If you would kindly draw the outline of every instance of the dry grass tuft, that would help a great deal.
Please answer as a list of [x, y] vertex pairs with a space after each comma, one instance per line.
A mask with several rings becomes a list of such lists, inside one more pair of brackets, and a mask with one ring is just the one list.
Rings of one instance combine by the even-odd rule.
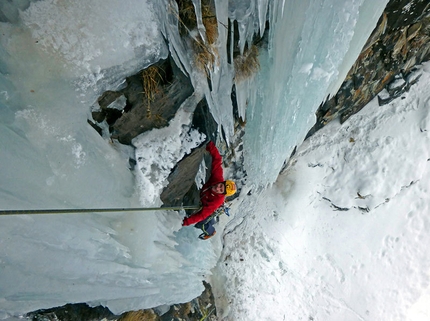
[[159, 316], [156, 315], [152, 309], [149, 309], [145, 310], [141, 310], [128, 312], [122, 315], [118, 321], [156, 321], [160, 320]]
[[252, 45], [249, 49], [245, 50], [244, 54], [238, 56], [234, 58], [235, 78], [236, 82], [242, 81], [251, 77], [259, 70], [260, 66], [258, 58], [258, 46]]
[[176, 0], [178, 7], [179, 15], [178, 19], [180, 24], [179, 27], [180, 30], [182, 35], [186, 34], [191, 30], [195, 29], [197, 26], [197, 21], [194, 6], [191, 0]]
[[159, 85], [163, 78], [159, 71], [159, 68], [156, 66], [151, 66], [146, 69], [142, 71], [143, 91], [144, 97], [147, 103], [147, 117], [150, 118], [151, 116], [151, 110], [150, 105], [154, 100], [156, 95], [159, 91]]
[[217, 59], [218, 53], [215, 47], [211, 46], [197, 46], [195, 49], [195, 63], [197, 68], [201, 71], [205, 72], [206, 75], [209, 79], [210, 73], [210, 71], [214, 69]]
[[214, 44], [218, 37], [218, 22], [216, 18], [216, 15], [213, 9], [210, 5], [202, 5], [202, 15], [203, 25], [205, 26], [206, 32], [206, 37], [208, 41], [209, 46], [210, 45]]
[[179, 308], [180, 314], [177, 316], [188, 316], [192, 311], [192, 307], [191, 302], [186, 302], [188, 303], [182, 304], [180, 310]]

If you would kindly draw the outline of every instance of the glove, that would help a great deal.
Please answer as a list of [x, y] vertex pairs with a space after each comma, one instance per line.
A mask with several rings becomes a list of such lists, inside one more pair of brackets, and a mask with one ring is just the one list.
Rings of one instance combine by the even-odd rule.
[[188, 218], [186, 217], [183, 219], [182, 226], [187, 226], [192, 225], [188, 222]]

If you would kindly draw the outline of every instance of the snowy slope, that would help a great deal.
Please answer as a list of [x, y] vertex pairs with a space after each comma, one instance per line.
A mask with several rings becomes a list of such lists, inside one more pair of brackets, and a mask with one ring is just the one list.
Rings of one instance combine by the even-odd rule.
[[300, 147], [290, 166], [270, 189], [248, 196], [243, 192], [235, 211], [240, 218], [226, 226], [225, 247], [216, 271], [221, 274], [227, 296], [219, 299], [219, 308], [224, 320], [413, 320], [430, 320], [430, 248], [429, 186], [430, 180], [430, 117], [429, 113], [430, 101], [430, 63], [423, 66], [421, 80], [410, 91], [388, 105], [379, 107], [375, 99], [359, 113], [343, 124], [333, 122], [314, 135]]
[[[157, 194], [165, 183], [165, 174], [184, 153], [178, 139], [187, 125], [187, 113], [179, 113], [169, 128], [144, 134], [137, 155], [152, 160], [138, 163], [139, 175], [133, 176], [128, 167], [128, 157], [122, 158], [115, 145], [106, 143], [86, 122], [90, 107], [104, 89], [117, 89], [124, 77], [168, 55], [157, 14], [165, 3], [135, 0], [126, 4], [118, 0], [86, 2], [82, 0], [73, 2], [51, 0], [31, 1], [5, 1], [3, 7], [28, 3], [29, 7], [16, 14], [16, 23], [1, 23], [0, 73], [0, 167], [2, 208], [91, 207], [126, 207], [138, 204], [159, 206]], [[219, 304], [227, 319], [272, 320], [317, 318], [324, 320], [346, 312], [344, 305], [364, 317], [378, 313], [366, 305], [367, 296], [355, 293], [360, 285], [365, 293], [370, 292], [363, 279], [372, 273], [372, 257], [383, 250], [375, 247], [388, 236], [399, 237], [398, 246], [410, 239], [379, 227], [382, 210], [420, 186], [424, 180], [427, 156], [410, 163], [399, 153], [399, 168], [384, 168], [378, 147], [383, 145], [387, 162], [398, 144], [410, 147], [407, 139], [396, 141], [383, 137], [368, 138], [369, 145], [360, 145], [362, 133], [343, 132], [356, 140], [352, 144], [334, 124], [321, 132], [330, 135], [332, 147], [321, 144], [328, 139], [317, 135], [298, 152], [299, 161], [273, 188], [261, 193], [252, 189], [250, 196], [244, 191], [232, 210], [237, 219], [227, 223], [224, 253], [214, 279], [227, 282], [225, 302], [232, 300], [230, 311], [222, 300]], [[115, 312], [189, 300], [199, 294], [203, 287], [201, 283], [217, 260], [223, 237], [221, 231], [209, 242], [199, 242], [197, 229], [180, 227], [182, 214], [160, 213], [103, 215], [3, 218], [0, 225], [0, 318], [36, 309], [83, 301], [106, 305]], [[276, 49], [265, 58], [276, 57], [270, 86], [259, 93], [250, 85], [246, 88], [257, 95], [272, 96], [274, 86], [280, 99], [292, 100], [285, 94], [291, 75], [277, 70], [294, 70], [294, 83], [301, 88], [313, 82], [319, 90], [326, 74], [334, 77], [349, 69], [345, 61], [354, 59], [387, 1], [355, 0], [276, 1], [279, 27]], [[266, 115], [282, 121], [275, 130], [265, 123], [252, 127], [249, 119], [246, 129], [260, 139], [260, 146], [248, 134], [250, 155], [256, 164], [283, 164], [288, 147], [284, 140], [289, 134], [272, 134], [285, 126], [283, 103], [270, 112], [271, 101], [258, 104]], [[393, 315], [415, 299], [427, 282], [426, 275], [416, 274], [418, 285], [401, 304], [386, 307]], [[324, 91], [304, 89], [294, 101], [311, 100], [319, 103], [326, 95]], [[287, 129], [306, 134], [308, 118]], [[300, 54], [296, 62], [285, 59], [285, 53], [293, 57], [300, 41]], [[421, 269], [425, 261], [413, 261], [419, 254], [412, 252], [413, 269]], [[415, 213], [413, 227], [425, 226], [425, 220]], [[332, 211], [330, 203], [351, 209], [343, 212]], [[194, 132], [189, 145], [196, 145], [203, 139]], [[258, 155], [262, 145], [280, 147]], [[427, 136], [424, 130], [410, 140], [423, 139]], [[149, 170], [154, 163], [162, 168], [155, 174]], [[217, 75], [220, 93], [228, 83], [220, 80]], [[397, 177], [381, 176], [384, 171], [396, 173]], [[308, 26], [302, 29], [293, 24], [298, 20]], [[400, 105], [393, 112], [393, 117], [401, 116]], [[352, 298], [360, 296], [360, 301], [348, 299], [348, 283]], [[390, 274], [381, 272], [368, 282]], [[169, 154], [158, 157], [168, 144]], [[357, 278], [348, 276], [355, 265]], [[219, 0], [219, 7], [225, 9], [226, 0]], [[252, 1], [263, 8], [267, 1]], [[232, 114], [223, 109], [220, 119]], [[381, 128], [385, 116], [375, 122]], [[385, 306], [381, 297], [374, 305]], [[265, 17], [266, 11], [259, 9], [259, 17]], [[426, 147], [423, 140], [419, 141], [424, 154]], [[261, 166], [255, 164], [259, 174], [264, 173]], [[370, 207], [364, 214], [358, 207]], [[366, 198], [357, 200], [357, 191]], [[294, 107], [291, 118], [298, 119]], [[375, 228], [374, 234], [366, 234], [370, 228]], [[363, 156], [373, 147], [368, 159]], [[242, 92], [242, 103], [248, 97]], [[221, 19], [228, 20], [226, 11]], [[354, 234], [358, 237], [342, 239]]]

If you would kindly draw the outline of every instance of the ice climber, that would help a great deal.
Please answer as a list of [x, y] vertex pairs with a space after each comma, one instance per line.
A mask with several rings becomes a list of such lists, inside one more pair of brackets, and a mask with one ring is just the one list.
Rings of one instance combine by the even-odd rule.
[[181, 226], [188, 226], [194, 224], [196, 228], [200, 228], [204, 231], [199, 237], [202, 239], [207, 239], [217, 234], [213, 225], [216, 223], [214, 213], [224, 204], [225, 198], [235, 194], [236, 190], [236, 185], [234, 181], [228, 180], [224, 180], [222, 164], [222, 159], [220, 154], [214, 143], [211, 141], [207, 144], [206, 149], [210, 154], [212, 158], [212, 164], [210, 176], [207, 182], [203, 186], [200, 192], [200, 197], [201, 209], [197, 212], [188, 217], [185, 217]]

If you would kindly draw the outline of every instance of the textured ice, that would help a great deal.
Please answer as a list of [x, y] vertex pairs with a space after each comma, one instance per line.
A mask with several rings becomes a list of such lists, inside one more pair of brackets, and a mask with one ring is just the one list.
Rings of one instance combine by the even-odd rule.
[[[128, 150], [103, 139], [87, 123], [90, 108], [104, 89], [118, 87], [125, 77], [166, 56], [167, 50], [151, 5], [142, 0], [126, 4], [112, 0], [101, 3], [80, 1], [68, 2], [44, 0], [34, 2], [12, 23], [0, 23], [1, 32], [6, 36], [0, 38], [0, 149], [1, 180], [0, 197], [2, 209], [139, 207], [146, 190], [140, 195], [133, 173], [128, 168]], [[107, 305], [115, 314], [127, 310], [191, 300], [203, 291], [202, 278], [216, 262], [216, 253], [210, 244], [198, 244], [198, 231], [193, 228], [180, 229], [181, 216], [175, 212], [121, 214], [51, 215], [1, 217], [0, 231], [1, 235], [0, 259], [2, 268], [0, 279], [0, 316], [77, 302]], [[167, 169], [172, 167], [179, 157], [201, 141], [202, 136], [194, 134], [184, 138], [184, 150], [174, 158], [159, 158], [157, 164]], [[188, 124], [193, 108], [184, 105], [188, 112], [167, 135], [178, 137]], [[182, 240], [179, 247], [176, 238]], [[152, 204], [159, 205], [157, 198]], [[187, 243], [192, 250], [186, 249]]]
[[[0, 55], [0, 201], [3, 209], [122, 207], [160, 204], [157, 194], [165, 183], [166, 173], [187, 150], [201, 141], [203, 137], [187, 127], [194, 106], [205, 95], [213, 115], [228, 140], [234, 132], [231, 93], [233, 71], [228, 63], [226, 45], [229, 35], [225, 27], [230, 19], [240, 20], [240, 47], [244, 47], [255, 33], [263, 33], [266, 15], [271, 19], [269, 51], [261, 50], [261, 73], [237, 86], [240, 116], [247, 118], [245, 149], [250, 182], [272, 183], [293, 146], [299, 143], [312, 123], [314, 111], [327, 93], [329, 83], [337, 79], [338, 69], [351, 47], [351, 41], [364, 42], [367, 34], [357, 27], [363, 1], [234, 1], [220, 0], [215, 2], [219, 22], [219, 39], [215, 45], [220, 53], [211, 74], [211, 87], [205, 75], [195, 67], [193, 57], [178, 33], [177, 9], [174, 1], [153, 2], [136, 0], [126, 2], [117, 0], [76, 1], [40, 0], [36, 1], [2, 1], [0, 7], [11, 22], [1, 22]], [[203, 289], [201, 280], [209, 275], [219, 256], [222, 238], [219, 234], [207, 243], [197, 240], [198, 231], [191, 227], [181, 228], [182, 215], [175, 212], [155, 212], [49, 216], [1, 217], [0, 276], [0, 316], [77, 302], [106, 305], [115, 313], [129, 310], [187, 301], [199, 295]], [[154, 161], [139, 165], [147, 180], [141, 180], [129, 170], [127, 152], [99, 136], [87, 123], [91, 108], [102, 91], [120, 87], [124, 78], [167, 56], [169, 52], [180, 68], [189, 75], [195, 90], [193, 106], [189, 100], [167, 129], [151, 132], [138, 147], [137, 154]], [[386, 2], [365, 0], [364, 4], [375, 12], [381, 11]], [[377, 21], [363, 15], [363, 21], [373, 24]], [[311, 64], [306, 73], [298, 72]]]
[[[296, 146], [302, 142], [308, 130], [315, 122], [314, 114], [319, 105], [331, 92], [333, 84], [343, 80], [343, 69], [349, 69], [368, 37], [377, 20], [369, 18], [369, 14], [361, 14], [362, 9], [379, 17], [387, 1], [378, 2], [358, 0], [344, 1], [340, 0], [322, 1], [286, 1], [284, 8], [280, 2], [275, 2], [271, 27], [269, 31], [269, 53], [261, 51], [260, 56], [261, 72], [257, 75], [254, 87], [258, 93], [252, 93], [246, 113], [247, 129], [244, 140], [246, 167], [250, 183], [265, 185], [275, 182], [281, 168]], [[344, 61], [348, 61], [348, 65], [344, 67]], [[241, 101], [247, 100], [241, 96]], [[370, 27], [369, 21], [373, 21]]]

